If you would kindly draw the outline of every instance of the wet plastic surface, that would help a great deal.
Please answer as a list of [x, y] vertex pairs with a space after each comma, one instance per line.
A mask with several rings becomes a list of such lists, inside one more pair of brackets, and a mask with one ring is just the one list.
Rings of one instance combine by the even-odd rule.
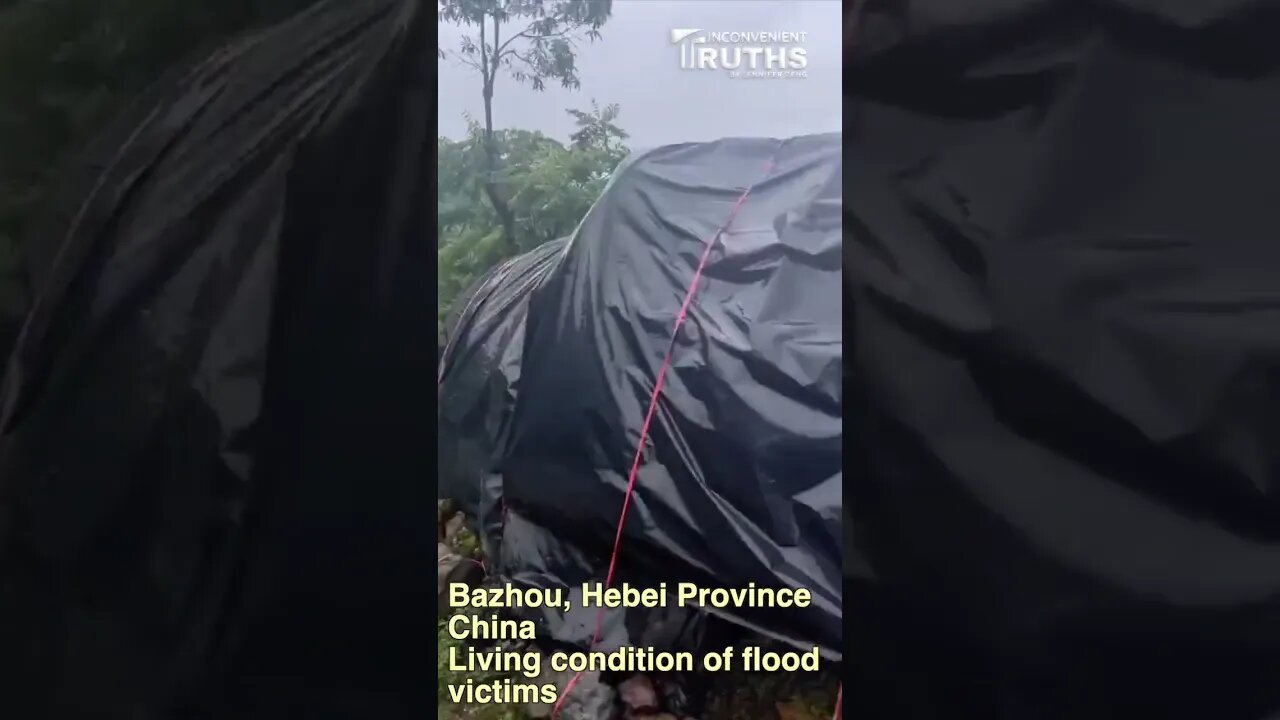
[[[815, 604], [807, 610], [724, 611], [727, 618], [838, 658], [841, 634], [841, 478], [840, 136], [827, 134], [786, 140], [740, 139], [660, 148], [628, 159], [567, 245], [542, 248], [495, 274], [449, 332], [440, 388], [440, 492], [477, 508], [496, 571], [523, 584], [576, 586], [604, 577], [641, 426], [679, 309], [704, 245], [730, 217], [745, 189], [752, 187], [726, 232], [719, 236], [680, 334], [641, 465], [622, 545], [618, 583], [697, 582], [710, 587], [785, 586], [811, 589]], [[600, 647], [681, 642], [690, 619], [636, 612], [608, 616]], [[573, 612], [542, 615], [545, 637], [579, 646], [589, 643], [597, 612], [575, 603]]]
[[432, 312], [427, 197], [432, 194], [430, 17], [418, 0], [346, 0], [322, 4], [278, 28], [233, 42], [199, 65], [171, 74], [95, 145], [80, 177], [65, 179], [66, 207], [32, 243], [31, 267], [38, 299], [4, 377], [0, 456], [0, 716], [28, 718], [171, 717], [419, 717], [428, 712], [425, 645], [430, 635], [430, 457], [422, 452], [422, 410], [430, 404], [430, 331], [414, 332]]
[[846, 57], [847, 248], [849, 530], [849, 717], [1093, 720], [1136, 717], [1258, 720], [1280, 716], [1280, 228], [1273, 189], [1279, 184], [1280, 16], [1272, 4], [1236, 2], [938, 2], [867, 2]]

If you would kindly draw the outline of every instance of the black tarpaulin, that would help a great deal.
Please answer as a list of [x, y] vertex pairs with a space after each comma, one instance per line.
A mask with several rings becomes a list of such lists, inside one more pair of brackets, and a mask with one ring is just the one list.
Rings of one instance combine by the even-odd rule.
[[171, 74], [95, 145], [80, 176], [67, 178], [68, 206], [30, 243], [36, 299], [6, 373], [0, 431], [0, 714], [17, 718], [400, 718], [427, 713], [427, 657], [430, 454], [421, 452], [422, 410], [430, 402], [428, 212], [432, 74], [429, 17], [419, 0], [345, 0], [321, 4], [276, 28], [236, 40], [194, 67]]
[[1258, 720], [1280, 716], [1280, 213], [1274, 195], [1280, 176], [1280, 7], [1254, 2], [867, 1], [847, 35], [845, 261], [849, 374], [850, 584], [845, 594], [851, 644], [849, 717], [1103, 720], [1141, 717]]
[[[521, 584], [571, 588], [605, 578], [631, 467], [654, 387], [669, 346], [672, 360], [643, 452], [619, 557], [618, 583], [646, 586], [687, 580], [711, 587], [805, 587], [813, 592], [812, 608], [756, 612], [726, 609], [726, 617], [807, 649], [817, 645], [833, 658], [840, 653], [841, 357], [839, 290], [841, 155], [838, 134], [781, 139], [738, 139], [671, 146], [636, 155], [623, 164], [571, 239], [544, 247], [497, 270], [466, 298], [448, 337], [440, 384], [439, 429], [441, 494], [464, 501], [480, 518], [494, 571]], [[608, 616], [600, 648], [677, 642], [682, 619], [637, 614]], [[544, 637], [577, 645], [590, 644], [597, 613], [576, 601], [569, 615], [545, 614]], [[674, 347], [672, 329], [707, 241], [715, 243]]]

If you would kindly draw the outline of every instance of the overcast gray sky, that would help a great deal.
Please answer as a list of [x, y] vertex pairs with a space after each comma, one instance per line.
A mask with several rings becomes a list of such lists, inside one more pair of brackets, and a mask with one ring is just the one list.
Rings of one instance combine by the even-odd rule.
[[[576, 92], [555, 86], [538, 93], [506, 76], [499, 78], [494, 105], [494, 126], [538, 130], [566, 142], [574, 124], [565, 108], [588, 108], [591, 100], [622, 105], [619, 125], [630, 133], [632, 148], [736, 136], [784, 137], [810, 133], [837, 131], [841, 128], [841, 48], [842, 8], [840, 0], [614, 0], [612, 16], [595, 43], [582, 42], [578, 58], [582, 87]], [[803, 32], [808, 61], [806, 78], [731, 78], [725, 70], [681, 70], [679, 48], [670, 42], [673, 27], [728, 32]], [[464, 112], [484, 118], [479, 79], [473, 70], [450, 58], [438, 61], [439, 133], [456, 140], [465, 134]], [[447, 51], [457, 48], [462, 34], [475, 31], [440, 22], [439, 45]]]

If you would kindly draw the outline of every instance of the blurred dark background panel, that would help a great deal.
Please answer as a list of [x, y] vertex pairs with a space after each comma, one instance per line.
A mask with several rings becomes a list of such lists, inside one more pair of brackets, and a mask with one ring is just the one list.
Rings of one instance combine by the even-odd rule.
[[46, 267], [57, 248], [31, 247], [27, 242], [41, 216], [56, 224], [59, 195], [73, 202], [84, 187], [61, 187], [69, 169], [84, 163], [84, 149], [103, 128], [115, 120], [139, 93], [177, 65], [199, 59], [239, 32], [268, 25], [312, 4], [313, 0], [7, 0], [0, 2], [0, 354], [7, 356], [31, 299], [27, 262]]
[[1280, 716], [1280, 227], [1275, 188], [1280, 187], [1280, 3], [1242, 0], [971, 0], [860, 0], [845, 29], [846, 359], [850, 365], [846, 428], [854, 585], [844, 593], [850, 653], [849, 717], [912, 719], [1119, 720], [1123, 718], [1266, 720]]
[[435, 193], [429, 141], [434, 50], [422, 0], [330, 0], [300, 9], [305, 3], [49, 2], [10, 5], [0, 17], [4, 233], [12, 252], [9, 315], [27, 317], [0, 388], [0, 667], [0, 716], [20, 718], [414, 718], [426, 715], [430, 509], [430, 382], [429, 205], [418, 200]]

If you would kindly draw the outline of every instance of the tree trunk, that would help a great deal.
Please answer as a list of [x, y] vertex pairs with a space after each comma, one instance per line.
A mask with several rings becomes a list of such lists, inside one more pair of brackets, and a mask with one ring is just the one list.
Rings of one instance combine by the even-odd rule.
[[482, 76], [485, 124], [484, 129], [484, 144], [487, 176], [484, 185], [485, 191], [502, 225], [505, 240], [511, 255], [515, 254], [518, 248], [514, 217], [497, 181], [500, 164], [494, 134], [492, 112], [493, 89], [501, 57], [498, 52], [499, 22], [495, 16], [494, 21], [494, 51], [491, 56], [485, 48], [484, 23], [482, 18], [480, 25], [481, 30]]

